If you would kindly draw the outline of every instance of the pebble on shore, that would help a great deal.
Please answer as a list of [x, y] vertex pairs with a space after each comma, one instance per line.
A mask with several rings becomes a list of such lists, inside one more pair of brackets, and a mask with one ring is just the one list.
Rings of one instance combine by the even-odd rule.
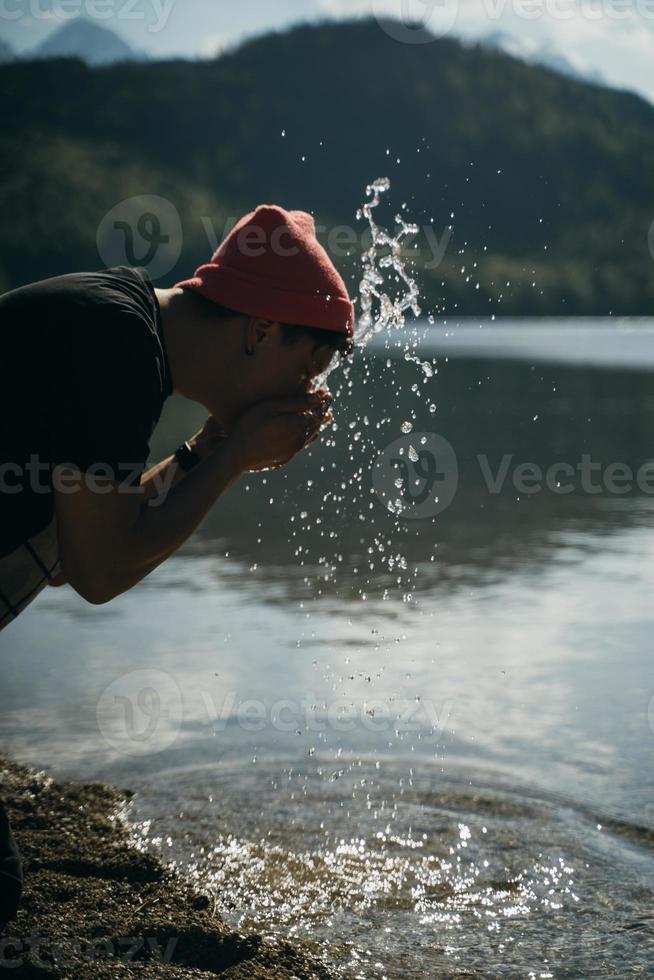
[[332, 973], [310, 952], [290, 943], [265, 940], [258, 936], [233, 933], [213, 911], [213, 904], [155, 857], [141, 852], [130, 843], [129, 832], [116, 815], [130, 794], [99, 784], [62, 783], [5, 759], [0, 759], [0, 790], [23, 860], [26, 887], [17, 920], [8, 923], [0, 940], [0, 968], [9, 967], [14, 978], [97, 980], [107, 977], [213, 978], [268, 978], [272, 980], [330, 980]]

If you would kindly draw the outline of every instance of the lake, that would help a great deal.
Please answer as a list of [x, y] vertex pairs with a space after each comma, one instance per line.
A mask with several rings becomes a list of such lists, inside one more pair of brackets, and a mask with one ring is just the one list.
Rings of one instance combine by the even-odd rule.
[[[281, 471], [245, 476], [226, 493], [185, 548], [131, 592], [103, 607], [88, 606], [69, 589], [49, 590], [0, 636], [4, 681], [0, 694], [2, 751], [59, 776], [105, 781], [137, 790], [127, 815], [139, 840], [190, 874], [214, 896], [217, 911], [236, 927], [299, 938], [336, 968], [362, 978], [475, 977], [643, 977], [654, 973], [654, 663], [654, 320], [420, 323], [412, 361], [391, 337], [377, 337], [345, 374], [331, 376], [336, 424], [327, 436]], [[161, 458], [200, 426], [204, 412], [172, 398], [152, 439], [153, 459]]]

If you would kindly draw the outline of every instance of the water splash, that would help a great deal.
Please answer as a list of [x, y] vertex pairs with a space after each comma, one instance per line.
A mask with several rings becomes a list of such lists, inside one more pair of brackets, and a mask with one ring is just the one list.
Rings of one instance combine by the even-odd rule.
[[[357, 220], [367, 219], [371, 236], [371, 245], [361, 255], [361, 277], [358, 289], [359, 294], [360, 314], [355, 328], [354, 339], [356, 347], [363, 348], [371, 337], [390, 327], [400, 330], [406, 326], [406, 313], [410, 310], [417, 319], [422, 313], [419, 303], [419, 288], [416, 280], [409, 272], [404, 250], [409, 239], [419, 233], [419, 226], [405, 221], [399, 213], [395, 215], [396, 231], [392, 234], [375, 221], [373, 211], [381, 204], [381, 196], [390, 190], [391, 184], [389, 178], [378, 178], [366, 187], [367, 200], [356, 212]], [[328, 386], [328, 378], [340, 363], [335, 359], [314, 381], [314, 387]], [[416, 361], [429, 377], [433, 372], [430, 364], [423, 365], [421, 361], [410, 354], [407, 346], [406, 359]], [[392, 280], [402, 288], [398, 295]]]
[[[361, 601], [366, 601], [380, 574], [384, 575], [384, 601], [396, 590], [402, 592], [402, 602], [410, 602], [416, 586], [417, 567], [409, 568], [406, 556], [399, 553], [400, 539], [413, 533], [412, 523], [400, 520], [405, 509], [400, 498], [385, 513], [393, 513], [394, 520], [380, 535], [374, 503], [366, 493], [366, 481], [385, 437], [387, 444], [399, 435], [411, 432], [417, 419], [416, 409], [395, 431], [392, 417], [376, 399], [373, 389], [380, 387], [394, 389], [399, 399], [396, 352], [386, 363], [373, 364], [373, 358], [354, 358], [355, 364], [347, 360], [341, 370], [335, 371], [340, 365], [337, 357], [314, 382], [317, 387], [331, 387], [338, 408], [336, 420], [322, 442], [320, 451], [333, 450], [332, 459], [326, 458], [320, 472], [330, 468], [343, 476], [318, 502], [320, 515], [315, 518], [317, 524], [332, 522], [334, 512], [341, 519], [359, 509], [361, 560], [352, 568], [344, 567], [338, 528], [330, 532], [329, 552], [323, 548], [318, 562], [320, 586], [313, 589], [314, 596], [321, 596], [323, 584], [329, 582], [329, 591], [336, 595], [342, 586], [346, 594], [356, 593]], [[390, 232], [376, 219], [377, 209], [392, 186], [389, 178], [379, 177], [365, 188], [366, 202], [356, 211], [357, 220], [368, 222], [365, 237], [371, 241], [362, 251], [358, 289], [359, 313], [354, 335], [356, 348], [360, 351], [375, 336], [384, 332], [385, 349], [398, 348], [402, 359], [416, 365], [415, 382], [408, 387], [420, 401], [428, 397], [423, 386], [435, 383], [436, 367], [418, 356], [420, 307], [418, 282], [411, 272], [411, 254], [406, 247], [420, 228], [396, 213], [394, 229]], [[370, 412], [360, 417], [347, 413], [355, 383], [361, 389], [370, 391]], [[310, 555], [304, 545], [295, 554], [301, 566], [309, 563]], [[409, 447], [410, 462], [418, 458], [415, 448]], [[406, 321], [411, 314], [417, 320], [415, 325]], [[310, 575], [305, 581], [310, 589]]]
[[[388, 178], [378, 178], [366, 187], [366, 194], [369, 199], [357, 212], [357, 220], [367, 219], [372, 237], [371, 246], [362, 254], [362, 277], [359, 288], [360, 304], [360, 317], [355, 339], [359, 345], [364, 345], [369, 337], [389, 327], [401, 329], [405, 326], [405, 313], [410, 310], [418, 318], [421, 314], [417, 281], [409, 273], [403, 251], [407, 240], [419, 233], [419, 227], [404, 220], [400, 214], [395, 215], [396, 231], [393, 235], [376, 223], [373, 211], [381, 204], [381, 196], [390, 189], [391, 183]], [[393, 277], [405, 290], [394, 298], [389, 295], [388, 270], [392, 270]]]

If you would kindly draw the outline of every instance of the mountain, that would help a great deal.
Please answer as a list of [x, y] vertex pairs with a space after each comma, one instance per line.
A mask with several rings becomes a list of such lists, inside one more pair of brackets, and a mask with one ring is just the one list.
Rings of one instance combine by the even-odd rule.
[[[95, 237], [105, 215], [120, 202], [139, 195], [158, 195], [179, 213], [182, 229], [178, 264], [162, 273], [162, 286], [182, 277], [206, 259], [224, 233], [226, 223], [264, 201], [312, 211], [327, 230], [345, 224], [360, 236], [363, 227], [353, 219], [367, 183], [379, 176], [391, 177], [390, 204], [379, 209], [379, 219], [388, 225], [400, 210], [423, 228], [414, 257], [426, 309], [446, 309], [452, 314], [652, 314], [654, 299], [654, 107], [637, 96], [581, 82], [489, 49], [442, 38], [423, 44], [400, 44], [376, 20], [314, 25], [261, 36], [210, 61], [129, 63], [94, 70], [77, 61], [18, 62], [0, 67], [0, 161], [9, 177], [0, 188], [0, 285], [9, 286], [64, 271], [101, 266]], [[362, 241], [343, 249], [341, 238], [333, 257], [355, 287]]]
[[479, 43], [483, 46], [494, 48], [530, 64], [541, 65], [566, 76], [577, 80], [590, 82], [599, 85], [607, 85], [600, 72], [594, 71], [585, 71], [581, 69], [551, 43], [529, 43], [524, 39], [503, 31], [496, 31], [485, 36]]
[[15, 58], [15, 54], [12, 48], [4, 41], [0, 39], [0, 64], [4, 64], [13, 61]]
[[40, 44], [31, 52], [30, 57], [41, 58], [78, 57], [89, 65], [96, 66], [134, 60], [144, 60], [145, 56], [137, 52], [113, 31], [83, 18], [76, 17], [57, 28]]

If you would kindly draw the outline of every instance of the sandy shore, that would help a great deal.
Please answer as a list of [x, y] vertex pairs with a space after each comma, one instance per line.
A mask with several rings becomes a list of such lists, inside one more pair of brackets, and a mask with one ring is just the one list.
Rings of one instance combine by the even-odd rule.
[[0, 968], [9, 968], [8, 978], [75, 978], [132, 977], [209, 978], [218, 975], [224, 978], [312, 978], [329, 980], [331, 973], [297, 945], [263, 941], [260, 936], [235, 934], [212, 911], [209, 900], [192, 889], [157, 860], [132, 846], [126, 829], [115, 814], [131, 793], [104, 786], [61, 783], [2, 758], [0, 762], [0, 797], [4, 802], [24, 861], [25, 891], [18, 919], [9, 924], [0, 943]]

